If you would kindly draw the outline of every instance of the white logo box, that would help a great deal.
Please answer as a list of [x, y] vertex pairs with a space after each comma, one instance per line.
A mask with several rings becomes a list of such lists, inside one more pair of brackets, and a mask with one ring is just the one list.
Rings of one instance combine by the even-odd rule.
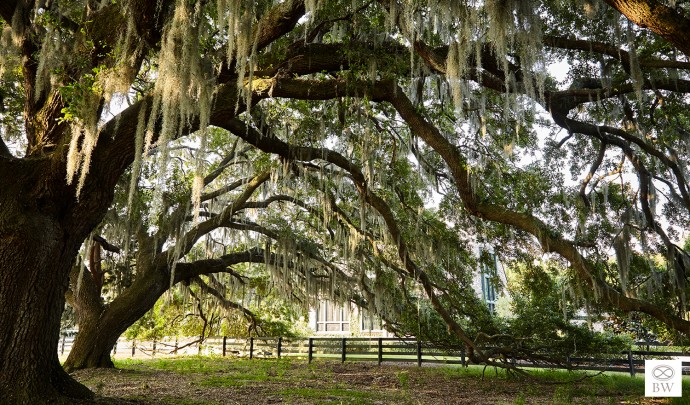
[[645, 397], [682, 397], [682, 360], [645, 360]]

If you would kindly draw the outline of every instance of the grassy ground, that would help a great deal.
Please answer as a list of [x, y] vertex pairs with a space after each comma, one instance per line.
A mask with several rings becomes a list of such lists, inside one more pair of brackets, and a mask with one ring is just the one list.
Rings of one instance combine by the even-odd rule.
[[98, 404], [250, 404], [254, 405], [273, 404], [393, 404], [397, 405], [416, 404], [596, 404], [690, 404], [690, 378], [683, 381], [686, 398], [666, 399], [644, 398], [644, 381], [641, 377], [633, 378], [623, 374], [609, 373], [586, 379], [583, 374], [560, 371], [531, 371], [528, 379], [511, 377], [499, 370], [487, 369], [482, 377], [483, 367], [422, 367], [391, 365], [378, 366], [373, 363], [342, 363], [323, 360], [308, 364], [303, 360], [251, 360], [205, 357], [186, 357], [169, 359], [115, 361], [117, 369], [83, 370], [75, 373], [75, 377], [99, 395]]

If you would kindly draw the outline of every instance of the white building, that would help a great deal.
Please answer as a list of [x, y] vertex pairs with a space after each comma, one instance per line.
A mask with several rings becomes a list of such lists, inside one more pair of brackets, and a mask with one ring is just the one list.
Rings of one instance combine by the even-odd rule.
[[368, 311], [351, 304], [348, 308], [327, 300], [319, 301], [318, 307], [309, 311], [309, 315], [308, 326], [313, 330], [316, 335], [342, 335], [370, 337], [385, 337], [392, 336], [389, 332], [384, 329], [380, 318], [372, 314]]

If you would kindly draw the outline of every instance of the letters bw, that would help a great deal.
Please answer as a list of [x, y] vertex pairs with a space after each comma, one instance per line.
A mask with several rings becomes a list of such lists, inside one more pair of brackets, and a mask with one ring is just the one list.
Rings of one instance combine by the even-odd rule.
[[653, 392], [657, 393], [658, 392], [671, 392], [673, 388], [674, 383], [653, 383]]

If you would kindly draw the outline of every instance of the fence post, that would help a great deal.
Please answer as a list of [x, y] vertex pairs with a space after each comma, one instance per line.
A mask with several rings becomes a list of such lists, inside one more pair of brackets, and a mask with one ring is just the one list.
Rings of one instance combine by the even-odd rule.
[[155, 357], [156, 351], [156, 349], [157, 343], [155, 339], [153, 341], [152, 353], [152, 357]]
[[627, 355], [628, 353], [628, 360], [630, 369], [630, 373], [631, 377], [634, 377], [635, 375], [635, 371], [634, 362], [631, 349], [629, 349]]
[[64, 355], [65, 347], [65, 343], [66, 337], [67, 336], [63, 335], [61, 345], [61, 355]]
[[460, 356], [461, 354], [461, 363], [463, 367], [465, 367], [467, 366], [465, 356], [465, 349], [464, 345], [461, 349]]
[[174, 350], [175, 355], [178, 355], [179, 345], [179, 339], [176, 335], [175, 344], [175, 352]]
[[254, 342], [254, 338], [252, 337], [250, 337], [250, 349], [249, 358], [252, 359], [253, 359], [253, 354]]
[[311, 363], [313, 358], [313, 338], [309, 338], [308, 343], [308, 363]]
[[117, 353], [117, 344], [119, 339], [117, 340], [116, 341], [113, 347], [113, 355], [116, 355]]
[[417, 363], [418, 367], [421, 367], [422, 363], [422, 342], [419, 340], [417, 340]]
[[346, 359], [346, 338], [342, 338], [341, 343], [341, 363], [344, 363]]
[[280, 337], [278, 338], [277, 351], [277, 356], [280, 360], [281, 357], [282, 347], [282, 337]]
[[383, 349], [382, 342], [383, 340], [380, 336], [378, 339], [378, 365], [380, 366], [382, 362], [383, 358]]
[[134, 340], [132, 340], [131, 355], [131, 357], [134, 357], [135, 355], [136, 345], [136, 341]]
[[223, 336], [222, 347], [222, 356], [224, 357], [226, 356], [227, 348], [227, 336]]

